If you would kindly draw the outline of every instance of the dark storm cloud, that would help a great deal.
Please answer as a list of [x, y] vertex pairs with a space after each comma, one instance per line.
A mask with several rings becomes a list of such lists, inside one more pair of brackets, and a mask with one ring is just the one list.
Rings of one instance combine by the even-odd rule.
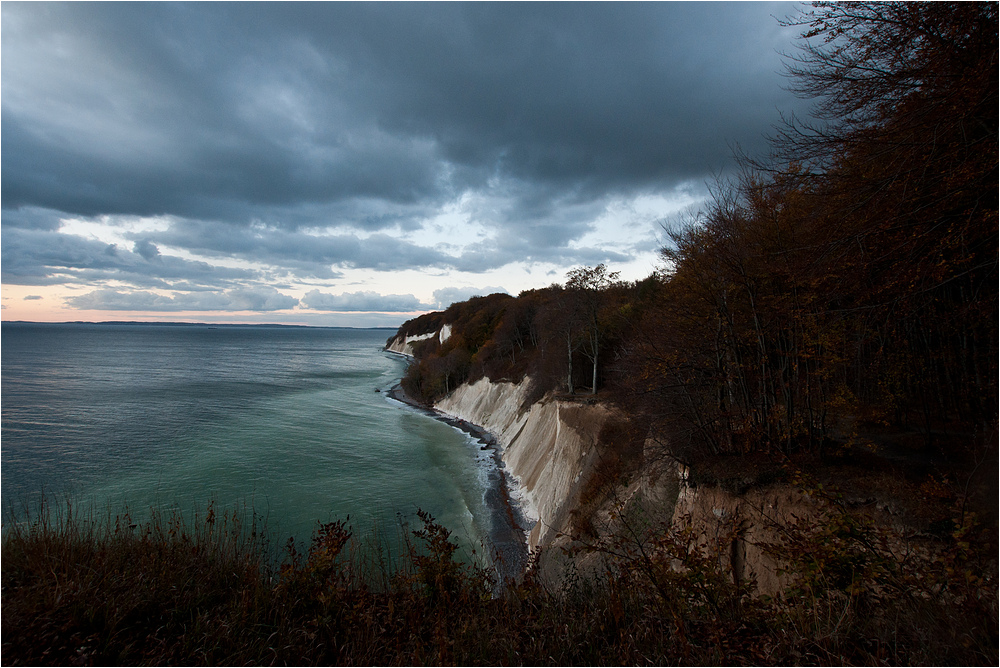
[[[338, 202], [369, 197], [405, 204], [421, 199], [436, 177], [432, 145], [420, 137], [388, 135], [352, 110], [345, 117], [336, 108], [352, 106], [328, 71], [336, 56], [321, 44], [319, 52], [298, 34], [274, 34], [253, 5], [238, 5], [239, 22], [217, 5], [49, 5], [36, 7], [3, 5], [3, 115], [4, 207], [38, 204], [75, 214], [125, 213], [147, 215], [166, 213], [196, 217], [247, 220], [249, 213], [307, 202]], [[280, 5], [267, 10], [282, 13]]]
[[[135, 254], [147, 263], [159, 258], [148, 243], [229, 255], [329, 277], [335, 265], [373, 268], [498, 266], [526, 255], [536, 260], [582, 262], [601, 253], [573, 247], [587, 230], [582, 225], [609, 197], [669, 189], [684, 181], [704, 179], [727, 167], [733, 143], [754, 152], [780, 109], [792, 109], [792, 98], [780, 88], [778, 49], [787, 49], [790, 38], [771, 17], [792, 12], [793, 5], [746, 3], [471, 3], [106, 3], [2, 3], [2, 178], [3, 228], [57, 229], [51, 210], [80, 216], [165, 214], [190, 221], [154, 238], [139, 239]], [[478, 211], [477, 221], [502, 233], [506, 242], [450, 254], [392, 239], [379, 232], [416, 229], [443, 205], [466, 192], [483, 193], [493, 205]], [[340, 226], [373, 233], [363, 238], [348, 232], [319, 243], [299, 230]], [[67, 268], [100, 269], [71, 263]]]
[[151, 242], [143, 242], [135, 252], [119, 246], [56, 231], [10, 228], [3, 231], [2, 256], [2, 282], [24, 285], [46, 285], [65, 282], [89, 283], [110, 280], [122, 281], [138, 287], [170, 288], [179, 280], [190, 286], [219, 286], [258, 278], [258, 273], [250, 270], [222, 267], [175, 257], [160, 256]]
[[26, 206], [18, 209], [3, 209], [2, 216], [2, 224], [4, 229], [15, 228], [23, 228], [41, 230], [57, 230], [61, 225], [62, 213], [55, 210]]
[[296, 269], [302, 275], [319, 278], [334, 278], [338, 275], [330, 269], [333, 265], [389, 271], [420, 266], [452, 267], [454, 259], [435, 250], [426, 248], [379, 233], [363, 238], [353, 234], [321, 235], [252, 223], [247, 229], [238, 229], [227, 223], [182, 221], [173, 225], [169, 231], [145, 235], [164, 244], [198, 253], [204, 256], [237, 258]]
[[450, 266], [461, 271], [478, 273], [516, 262], [552, 262], [565, 265], [580, 264], [594, 265], [604, 262], [624, 262], [631, 258], [621, 253], [599, 248], [552, 247], [540, 248], [513, 236], [478, 244], [472, 244]]
[[[777, 64], [768, 52], [779, 30], [759, 5], [595, 4], [483, 4], [437, 6], [432, 15], [420, 6], [383, 7], [334, 26], [315, 19], [316, 30], [335, 31], [342, 43], [357, 42], [353, 22], [362, 22], [366, 37], [353, 53], [366, 53], [368, 69], [379, 84], [371, 89], [369, 109], [385, 127], [398, 132], [435, 137], [448, 161], [469, 168], [469, 174], [505, 173], [521, 179], [563, 185], [584, 183], [593, 187], [625, 186], [703, 175], [729, 157], [726, 142], [739, 139], [752, 143], [773, 118], [774, 105], [786, 98], [772, 90], [761, 96], [761, 79], [772, 79]], [[318, 10], [308, 5], [298, 8], [307, 13]]]
[[569, 247], [568, 223], [555, 216], [552, 221], [542, 221], [516, 233], [503, 234], [491, 239], [456, 247], [454, 255], [377, 232], [364, 237], [352, 234], [317, 235], [298, 230], [255, 224], [246, 229], [235, 229], [231, 223], [177, 221], [165, 232], [144, 233], [144, 244], [150, 240], [207, 257], [236, 258], [294, 270], [297, 275], [315, 278], [336, 278], [339, 274], [333, 271], [333, 266], [391, 271], [424, 267], [480, 273], [519, 261], [544, 261], [597, 263], [605, 261], [622, 261], [628, 258], [621, 254], [601, 249]]

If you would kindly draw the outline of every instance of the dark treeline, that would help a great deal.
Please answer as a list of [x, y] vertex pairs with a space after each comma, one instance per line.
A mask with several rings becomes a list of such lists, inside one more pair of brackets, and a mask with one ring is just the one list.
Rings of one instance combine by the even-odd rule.
[[463, 382], [471, 382], [483, 377], [519, 382], [526, 374], [532, 378], [535, 398], [550, 390], [561, 389], [571, 394], [581, 389], [593, 395], [609, 375], [604, 355], [610, 354], [621, 340], [635, 286], [618, 282], [616, 273], [608, 271], [604, 264], [593, 268], [580, 268], [570, 273], [567, 284], [523, 292], [516, 298], [503, 294], [495, 294], [454, 304], [444, 311], [426, 314], [404, 324], [399, 334], [416, 335], [438, 331], [446, 323], [451, 331], [443, 342], [434, 337], [412, 344], [419, 363], [411, 366], [403, 382], [405, 389], [414, 396], [428, 402], [442, 396]]
[[872, 422], [922, 430], [929, 442], [940, 431], [968, 432], [978, 446], [996, 438], [997, 378], [997, 5], [973, 3], [956, 4], [830, 4], [803, 21], [812, 40], [791, 65], [795, 90], [819, 98], [817, 125], [789, 121], [774, 141], [776, 167], [748, 160], [740, 180], [719, 190], [699, 220], [671, 234], [672, 245], [663, 252], [671, 268], [663, 287], [662, 307], [648, 311], [632, 352], [636, 371], [650, 368], [646, 357], [664, 371], [632, 384], [650, 411], [689, 435], [687, 439], [715, 452], [819, 447], [844, 420], [864, 418]]
[[832, 440], [844, 442], [866, 426], [918, 431], [928, 445], [941, 440], [979, 454], [997, 441], [997, 6], [989, 3], [849, 4], [820, 5], [798, 23], [808, 39], [789, 65], [793, 89], [818, 101], [812, 125], [791, 118], [779, 129], [768, 161], [743, 158], [740, 177], [717, 185], [704, 211], [669, 231], [662, 272], [638, 283], [623, 283], [603, 265], [571, 271], [566, 284], [520, 294], [476, 298], [405, 323], [402, 333], [426, 333], [452, 323], [453, 333], [442, 345], [434, 338], [416, 348], [419, 361], [405, 378], [407, 391], [431, 401], [463, 382], [484, 376], [517, 381], [529, 374], [538, 396], [551, 389], [580, 394], [602, 391], [651, 424], [651, 435], [669, 443], [673, 455], [817, 452]]

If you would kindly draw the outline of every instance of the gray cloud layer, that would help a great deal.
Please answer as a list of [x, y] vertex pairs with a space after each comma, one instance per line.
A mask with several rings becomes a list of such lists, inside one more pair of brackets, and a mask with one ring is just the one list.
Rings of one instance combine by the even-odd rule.
[[412, 312], [429, 309], [431, 305], [421, 303], [413, 294], [405, 295], [381, 295], [375, 292], [367, 291], [334, 295], [316, 290], [312, 290], [301, 300], [303, 305], [309, 309], [339, 312], [368, 311], [391, 312]]
[[507, 293], [506, 289], [496, 286], [489, 286], [481, 288], [446, 288], [435, 290], [433, 295], [435, 302], [434, 306], [437, 308], [445, 308], [453, 303], [466, 300], [474, 296], [484, 296], [496, 293]]
[[239, 288], [223, 292], [187, 293], [176, 293], [169, 297], [146, 291], [119, 292], [112, 289], [101, 289], [70, 298], [66, 301], [73, 307], [84, 309], [133, 311], [255, 311], [262, 312], [289, 309], [299, 303], [298, 299], [282, 294], [275, 289], [267, 286], [252, 288]]
[[[574, 245], [609, 198], [669, 190], [684, 182], [704, 180], [728, 165], [733, 143], [753, 152], [780, 109], [793, 109], [792, 97], [780, 88], [778, 49], [787, 49], [790, 37], [773, 18], [792, 12], [792, 5], [755, 3], [444, 3], [3, 3], [2, 8], [2, 179], [4, 280], [31, 284], [116, 278], [142, 288], [188, 285], [229, 289], [237, 282], [282, 275], [331, 280], [346, 266], [382, 270], [427, 267], [481, 272], [520, 260], [574, 264], [624, 259], [623, 255]], [[401, 239], [465, 193], [476, 193], [485, 203], [471, 213], [495, 235], [450, 251]], [[61, 216], [172, 216], [169, 230], [135, 236], [133, 249], [111, 249], [57, 232]], [[271, 267], [254, 276], [160, 254], [162, 245], [207, 257], [235, 257]], [[340, 228], [320, 237], [310, 230]]]
[[2, 256], [2, 277], [4, 282], [25, 285], [45, 285], [69, 281], [81, 283], [110, 280], [122, 281], [147, 288], [176, 286], [179, 281], [185, 282], [185, 289], [210, 289], [256, 278], [260, 275], [255, 271], [223, 267], [205, 262], [160, 255], [157, 247], [147, 240], [137, 242], [133, 250], [47, 229], [25, 229], [5, 226], [3, 231]]

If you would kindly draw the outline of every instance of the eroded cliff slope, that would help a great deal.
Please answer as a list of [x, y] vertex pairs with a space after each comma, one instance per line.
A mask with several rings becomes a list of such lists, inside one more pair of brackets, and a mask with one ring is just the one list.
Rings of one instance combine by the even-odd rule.
[[486, 429], [495, 435], [503, 448], [502, 458], [509, 471], [518, 482], [526, 511], [537, 522], [529, 537], [529, 548], [549, 546], [558, 535], [566, 530], [569, 514], [575, 506], [581, 486], [597, 455], [597, 437], [610, 412], [605, 406], [560, 400], [549, 394], [526, 410], [521, 409], [530, 380], [526, 379], [520, 383], [496, 382], [483, 378], [471, 384], [464, 384], [436, 404], [435, 408], [448, 415], [469, 421]]

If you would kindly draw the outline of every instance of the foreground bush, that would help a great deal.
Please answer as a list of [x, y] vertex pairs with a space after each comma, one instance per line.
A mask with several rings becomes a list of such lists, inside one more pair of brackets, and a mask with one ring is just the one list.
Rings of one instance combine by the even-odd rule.
[[[149, 522], [135, 523], [126, 515], [98, 522], [72, 514], [70, 507], [58, 517], [49, 512], [5, 530], [2, 549], [2, 658], [3, 664], [361, 664], [365, 665], [634, 664], [925, 663], [984, 664], [997, 663], [996, 608], [979, 600], [943, 596], [919, 599], [920, 615], [896, 616], [892, 643], [870, 623], [870, 612], [856, 594], [863, 587], [904, 581], [920, 573], [891, 574], [881, 562], [845, 587], [816, 565], [847, 554], [870, 535], [856, 528], [824, 532], [811, 525], [791, 534], [785, 548], [796, 550], [808, 575], [786, 599], [771, 601], [753, 597], [747, 584], [736, 585], [711, 551], [691, 549], [700, 539], [689, 531], [663, 532], [652, 542], [617, 541], [601, 546], [607, 567], [599, 577], [582, 578], [571, 571], [557, 590], [542, 585], [529, 574], [519, 583], [498, 583], [492, 569], [459, 563], [448, 531], [422, 513], [423, 528], [412, 532], [401, 558], [362, 552], [345, 522], [321, 524], [304, 554], [290, 546], [282, 564], [274, 564], [259, 527], [243, 522], [240, 514], [209, 511], [187, 524], [179, 515], [153, 514]], [[949, 569], [956, 580], [968, 584], [969, 529], [957, 526]], [[878, 593], [884, 616], [909, 608], [914, 598]], [[942, 618], [953, 628], [983, 629], [965, 642], [939, 632]]]
[[3, 663], [87, 664], [192, 662], [217, 663], [260, 661], [266, 639], [257, 637], [273, 616], [275, 600], [269, 588], [262, 533], [244, 525], [238, 512], [219, 516], [213, 506], [189, 528], [178, 513], [168, 516], [155, 512], [149, 521], [138, 525], [127, 513], [97, 521], [91, 516], [82, 516], [69, 504], [61, 513], [44, 508], [33, 520], [5, 528], [2, 551]]

